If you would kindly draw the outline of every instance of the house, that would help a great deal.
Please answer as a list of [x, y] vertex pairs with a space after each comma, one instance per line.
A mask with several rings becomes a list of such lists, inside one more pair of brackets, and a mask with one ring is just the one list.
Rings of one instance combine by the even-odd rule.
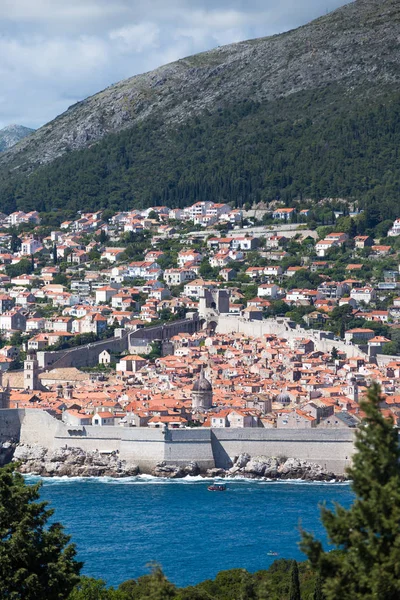
[[371, 245], [372, 254], [375, 256], [384, 256], [389, 254], [392, 250], [391, 246], [385, 245], [373, 245], [372, 247]]
[[107, 285], [99, 288], [95, 290], [95, 296], [96, 304], [98, 304], [102, 302], [104, 303], [108, 303], [112, 298], [112, 297], [118, 293], [118, 289], [117, 289], [111, 285]]
[[131, 372], [135, 373], [145, 366], [147, 363], [146, 359], [138, 355], [130, 355], [122, 357], [116, 366], [116, 371], [124, 373], [125, 372]]
[[392, 228], [389, 230], [387, 235], [390, 237], [392, 237], [400, 235], [400, 219], [396, 219], [393, 224]]
[[317, 418], [299, 409], [292, 409], [294, 410], [287, 409], [289, 410], [284, 410], [277, 413], [277, 418], [276, 427], [279, 429], [309, 429], [317, 427]]
[[279, 291], [280, 288], [275, 284], [260, 284], [262, 285], [258, 286], [257, 295], [261, 298], [267, 297], [272, 299], [276, 299], [278, 297]]
[[193, 298], [199, 299], [201, 294], [203, 290], [213, 288], [214, 285], [213, 282], [207, 282], [202, 279], [197, 279], [192, 281], [184, 286], [184, 295], [188, 297]]
[[337, 243], [338, 245], [342, 245], [344, 243], [349, 239], [347, 234], [342, 232], [333, 232], [327, 235], [326, 234], [325, 240], [328, 241], [333, 241]]
[[272, 277], [277, 277], [281, 275], [282, 275], [283, 271], [281, 266], [279, 265], [268, 265], [264, 267], [264, 275]]
[[85, 250], [75, 249], [69, 254], [66, 261], [74, 264], [82, 264], [88, 261], [88, 255]]
[[87, 426], [92, 424], [92, 416], [81, 412], [77, 410], [67, 409], [62, 412], [62, 418], [61, 416], [63, 422], [70, 426], [76, 427], [80, 427]]
[[26, 327], [26, 318], [18, 309], [13, 309], [0, 315], [0, 330], [5, 331], [13, 331], [17, 330], [21, 331], [25, 331]]
[[74, 319], [72, 326], [72, 332], [82, 334], [85, 333], [93, 333], [97, 336], [104, 332], [107, 328], [107, 318], [102, 315], [98, 313], [93, 314], [89, 314], [79, 319]]
[[361, 301], [367, 304], [376, 300], [376, 293], [375, 289], [369, 286], [358, 288], [353, 288], [350, 292], [350, 297], [355, 300], [358, 305]]
[[153, 416], [148, 422], [148, 427], [153, 428], [164, 428], [167, 426], [172, 429], [183, 428], [188, 425], [188, 421], [184, 417], [171, 415], [167, 415], [165, 416]]
[[203, 257], [203, 255], [199, 252], [195, 250], [183, 250], [178, 253], [177, 262], [178, 260], [178, 265], [179, 267], [183, 267], [188, 263], [200, 263]]
[[234, 280], [236, 277], [236, 270], [231, 268], [223, 268], [225, 269], [221, 269], [219, 274], [222, 279], [227, 282]]
[[92, 418], [92, 425], [97, 426], [114, 426], [115, 421], [115, 417], [113, 413], [106, 411], [100, 411], [96, 413], [95, 413]]
[[28, 256], [34, 254], [38, 251], [42, 249], [43, 249], [42, 243], [39, 241], [33, 238], [25, 238], [22, 242], [21, 249], [20, 251], [21, 255]]
[[124, 251], [125, 253], [125, 248], [106, 248], [102, 254], [101, 255], [101, 259], [103, 260], [107, 260], [112, 263], [118, 262], [122, 258]]
[[15, 301], [10, 295], [6, 294], [0, 294], [0, 313], [3, 313], [9, 311], [14, 307]]
[[363, 249], [367, 247], [371, 247], [374, 243], [372, 238], [370, 236], [364, 235], [363, 236], [359, 235], [354, 238], [355, 246], [356, 249]]
[[341, 283], [335, 282], [330, 282], [324, 281], [319, 287], [318, 285], [317, 291], [319, 295], [319, 298], [326, 299], [332, 299], [341, 298], [347, 290], [345, 286]]
[[272, 218], [275, 219], [287, 221], [292, 219], [296, 213], [296, 209], [294, 208], [280, 208], [275, 210], [272, 214]]
[[356, 344], [361, 344], [366, 343], [375, 336], [375, 332], [371, 329], [365, 328], [354, 328], [345, 332], [345, 341], [352, 342]]
[[315, 251], [318, 257], [324, 257], [333, 249], [338, 247], [338, 245], [337, 241], [333, 240], [320, 240], [315, 246]]

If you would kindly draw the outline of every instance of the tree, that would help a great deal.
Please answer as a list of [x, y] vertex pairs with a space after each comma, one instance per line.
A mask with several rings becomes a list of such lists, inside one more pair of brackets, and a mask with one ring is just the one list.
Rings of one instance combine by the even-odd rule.
[[325, 600], [325, 596], [322, 589], [322, 581], [321, 577], [318, 573], [315, 580], [315, 586], [312, 598], [312, 600]]
[[111, 600], [115, 595], [107, 589], [104, 581], [86, 577], [82, 577], [71, 593], [68, 597], [68, 600]]
[[297, 561], [293, 560], [290, 575], [290, 581], [289, 600], [301, 600], [299, 573]]
[[11, 238], [10, 244], [10, 248], [12, 253], [16, 253], [20, 249], [22, 244], [21, 240], [17, 235], [15, 232], [13, 232]]
[[79, 579], [78, 574], [83, 565], [75, 560], [76, 553], [74, 545], [69, 543], [70, 537], [65, 534], [60, 523], [53, 523], [48, 527], [48, 522], [54, 511], [47, 508], [47, 502], [37, 502], [41, 484], [27, 485], [21, 475], [15, 471], [15, 465], [8, 465], [0, 470], [0, 597], [15, 600], [61, 600], [67, 597]]
[[337, 504], [334, 512], [323, 506], [321, 516], [330, 541], [337, 549], [326, 553], [321, 543], [310, 534], [303, 532], [301, 546], [313, 565], [319, 572], [323, 582], [322, 588], [327, 600], [339, 599], [344, 600], [371, 600], [375, 599], [394, 600], [400, 598], [400, 452], [398, 432], [394, 427], [393, 421], [384, 417], [378, 408], [382, 400], [379, 387], [376, 383], [368, 390], [367, 399], [360, 404], [366, 416], [356, 433], [356, 450], [352, 466], [348, 471], [356, 497], [352, 507], [347, 510]]
[[160, 566], [155, 563], [152, 567], [152, 571], [149, 580], [149, 589], [148, 600], [173, 600], [176, 595], [176, 587], [171, 583], [168, 580], [165, 576]]
[[336, 360], [338, 357], [338, 351], [336, 347], [333, 347], [331, 351], [331, 356], [332, 360]]
[[55, 243], [53, 246], [53, 264], [56, 265], [57, 265], [58, 259], [57, 251], [57, 247]]

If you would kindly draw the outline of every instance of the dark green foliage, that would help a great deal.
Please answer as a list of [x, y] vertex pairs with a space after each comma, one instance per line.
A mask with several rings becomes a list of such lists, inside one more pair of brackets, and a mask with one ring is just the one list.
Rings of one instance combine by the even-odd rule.
[[322, 581], [321, 577], [318, 573], [315, 580], [315, 585], [314, 592], [312, 598], [312, 600], [326, 600], [326, 598], [323, 592], [322, 587]]
[[18, 263], [6, 265], [6, 274], [11, 278], [19, 276], [25, 274], [31, 274], [33, 270], [32, 260], [26, 258], [22, 258]]
[[[398, 190], [400, 185], [400, 95], [388, 87], [375, 101], [364, 102], [362, 90], [356, 89], [353, 96], [341, 86], [332, 84], [314, 90], [299, 92], [272, 102], [258, 102], [248, 99], [220, 107], [213, 113], [207, 111], [178, 127], [169, 128], [160, 120], [135, 125], [130, 129], [108, 136], [88, 149], [68, 153], [51, 164], [40, 168], [28, 177], [3, 169], [0, 174], [0, 209], [9, 212], [17, 208], [26, 209], [76, 211], [109, 207], [110, 211], [161, 204], [180, 206], [205, 199], [233, 201], [237, 206], [261, 200], [280, 200], [283, 205], [289, 205], [294, 199], [332, 197], [356, 198], [365, 208], [365, 228], [375, 227], [380, 221], [397, 217]], [[355, 228], [349, 221], [349, 232]]]
[[352, 466], [348, 471], [356, 498], [351, 508], [347, 510], [338, 505], [333, 512], [323, 506], [321, 516], [330, 541], [338, 550], [325, 552], [320, 542], [314, 539], [312, 535], [303, 532], [302, 548], [315, 568], [319, 571], [323, 581], [323, 590], [327, 600], [335, 600], [339, 598], [343, 600], [397, 600], [400, 596], [400, 452], [398, 430], [393, 427], [393, 422], [383, 417], [379, 409], [382, 400], [378, 384], [373, 384], [368, 393], [368, 399], [360, 404], [366, 416], [362, 425], [356, 433], [356, 451]]
[[53, 513], [44, 502], [38, 502], [40, 484], [26, 485], [22, 476], [15, 472], [15, 464], [0, 469], [0, 597], [11, 600], [61, 600], [66, 598], [78, 580], [78, 575], [82, 565], [75, 558], [75, 547], [69, 543], [70, 537], [65, 534], [62, 527], [58, 522], [48, 526], [48, 522]]
[[290, 585], [289, 600], [301, 600], [299, 573], [297, 561], [293, 560], [290, 576]]
[[86, 577], [82, 577], [78, 585], [73, 590], [67, 600], [110, 600], [115, 598], [114, 592], [106, 588], [106, 585], [104, 581]]
[[15, 232], [13, 232], [11, 237], [10, 246], [11, 252], [15, 253], [16, 252], [20, 249], [22, 244], [21, 240], [17, 235]]

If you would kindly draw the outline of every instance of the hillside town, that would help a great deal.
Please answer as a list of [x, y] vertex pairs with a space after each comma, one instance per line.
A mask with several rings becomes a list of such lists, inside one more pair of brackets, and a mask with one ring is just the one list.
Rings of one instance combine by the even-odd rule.
[[[58, 228], [44, 222], [36, 211], [0, 215], [0, 323], [1, 337], [0, 360], [2, 407], [43, 409], [70, 426], [107, 426], [163, 428], [209, 427], [216, 428], [355, 428], [362, 417], [359, 403], [372, 381], [379, 381], [386, 398], [381, 410], [400, 424], [400, 219], [361, 233], [363, 220], [362, 211], [334, 211], [332, 224], [313, 226], [309, 209], [277, 207], [261, 214], [211, 202], [198, 202], [182, 210], [159, 207], [109, 214], [109, 210], [78, 214], [78, 218], [60, 222]], [[149, 339], [120, 352], [103, 344], [95, 365], [59, 367], [41, 363], [40, 355], [65, 352], [163, 324], [179, 323], [187, 318], [200, 321], [194, 333], [178, 332], [165, 343]], [[288, 335], [264, 331], [263, 325], [280, 321]], [[224, 331], [218, 323], [223, 317], [229, 325]]]

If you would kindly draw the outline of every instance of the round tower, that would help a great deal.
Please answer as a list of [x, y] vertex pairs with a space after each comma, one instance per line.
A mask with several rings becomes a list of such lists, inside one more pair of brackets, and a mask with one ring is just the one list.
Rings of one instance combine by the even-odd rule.
[[213, 399], [213, 393], [212, 386], [209, 380], [205, 377], [204, 372], [203, 366], [202, 366], [199, 378], [195, 382], [192, 389], [192, 409], [195, 411], [207, 410], [211, 408]]

